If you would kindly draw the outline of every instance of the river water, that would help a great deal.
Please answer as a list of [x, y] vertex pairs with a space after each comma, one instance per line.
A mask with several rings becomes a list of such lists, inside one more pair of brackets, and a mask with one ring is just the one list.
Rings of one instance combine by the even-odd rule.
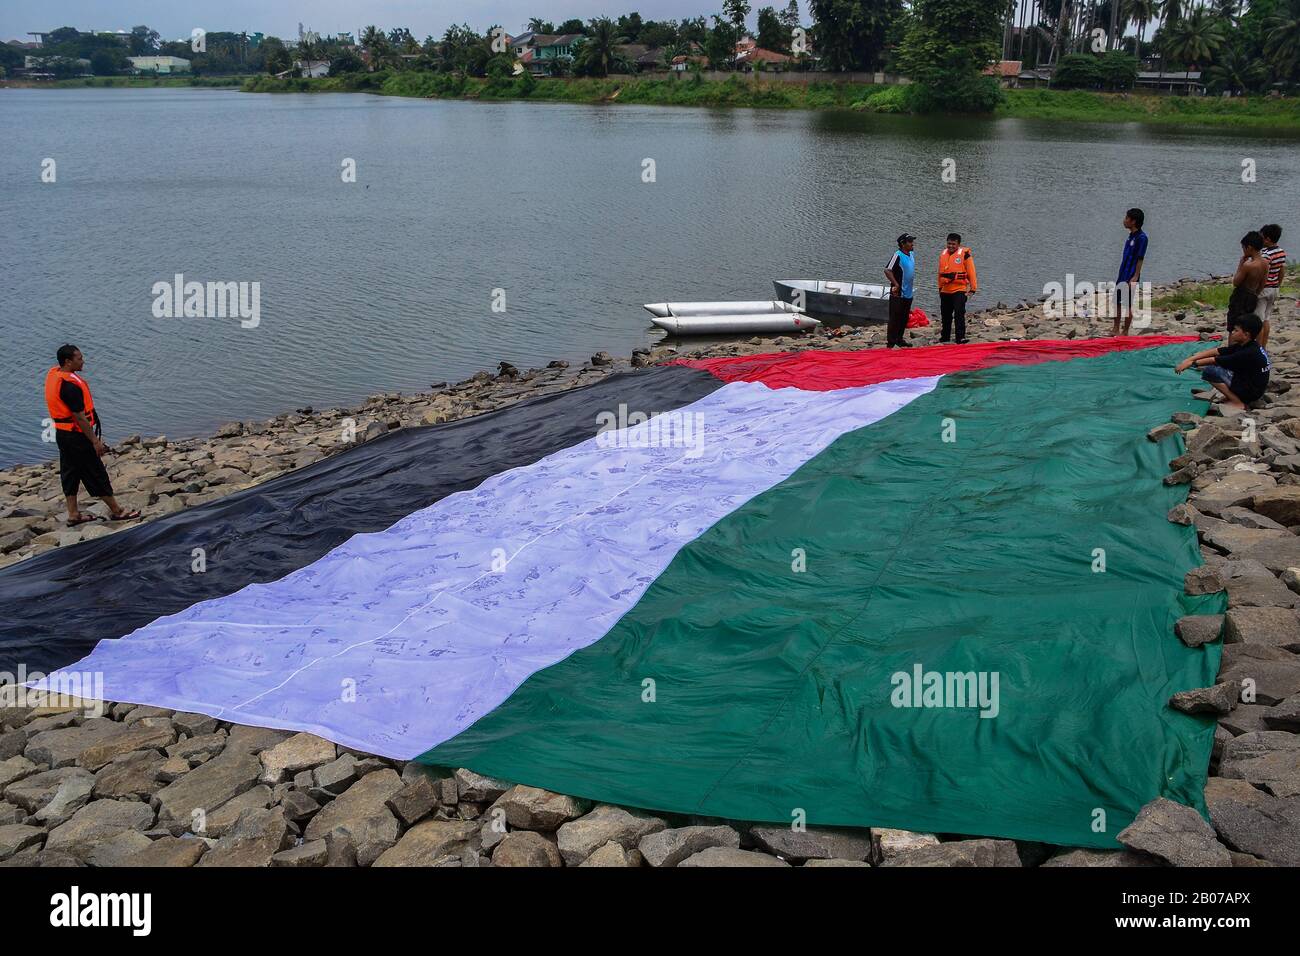
[[[195, 435], [232, 419], [266, 418], [297, 407], [349, 404], [378, 391], [418, 390], [507, 360], [521, 367], [586, 358], [599, 349], [620, 355], [657, 340], [640, 305], [651, 301], [771, 297], [772, 278], [813, 277], [878, 281], [900, 231], [918, 235], [918, 306], [934, 311], [934, 264], [947, 231], [958, 230], [975, 252], [984, 304], [1037, 297], [1047, 282], [1114, 280], [1128, 205], [1146, 209], [1150, 247], [1144, 279], [1163, 280], [1233, 267], [1243, 232], [1275, 220], [1299, 243], [1297, 138], [1137, 126], [917, 118], [810, 112], [415, 100], [350, 94], [257, 95], [206, 89], [0, 90], [0, 317], [0, 465], [53, 458], [54, 446], [41, 441], [42, 379], [60, 343], [79, 344], [110, 442], [131, 434]], [[158, 285], [179, 274], [187, 281], [259, 284], [256, 317], [162, 317]], [[1254, 160], [1255, 182], [1243, 183], [1243, 160]], [[355, 161], [356, 182], [344, 182], [345, 160]]]

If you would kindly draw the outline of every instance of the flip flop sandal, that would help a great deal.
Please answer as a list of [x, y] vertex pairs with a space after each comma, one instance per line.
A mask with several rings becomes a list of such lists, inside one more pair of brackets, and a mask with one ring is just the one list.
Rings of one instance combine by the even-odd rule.
[[67, 527], [75, 527], [82, 524], [99, 520], [98, 516], [87, 513], [79, 515], [77, 519], [73, 520], [69, 520], [65, 523]]
[[138, 510], [129, 510], [115, 516], [110, 516], [109, 521], [117, 522], [137, 519], [141, 517], [141, 512]]

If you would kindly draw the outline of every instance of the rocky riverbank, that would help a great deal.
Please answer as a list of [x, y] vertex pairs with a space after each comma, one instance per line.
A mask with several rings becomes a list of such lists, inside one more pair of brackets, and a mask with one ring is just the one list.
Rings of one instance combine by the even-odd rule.
[[[1190, 497], [1168, 519], [1197, 527], [1206, 564], [1187, 575], [1187, 593], [1228, 592], [1228, 612], [1179, 620], [1177, 636], [1190, 646], [1224, 640], [1223, 664], [1217, 686], [1176, 695], [1170, 706], [1219, 717], [1207, 797], [1213, 826], [1187, 807], [1157, 799], [1118, 838], [1125, 851], [1072, 850], [1021, 841], [961, 838], [893, 830], [806, 829], [644, 813], [482, 777], [464, 769], [449, 773], [353, 751], [317, 737], [229, 724], [204, 716], [120, 703], [90, 710], [77, 701], [29, 699], [0, 706], [0, 865], [501, 866], [951, 866], [1300, 865], [1300, 466], [1300, 399], [1287, 397], [1300, 378], [1294, 297], [1283, 303], [1270, 348], [1277, 368], [1263, 406], [1243, 414], [1176, 415], [1171, 423], [1152, 422], [1148, 439], [1167, 444], [1172, 462], [1167, 482], [1190, 484]], [[822, 330], [804, 339], [753, 339], [690, 349], [661, 345], [620, 361], [600, 353], [587, 364], [522, 371], [507, 366], [415, 396], [379, 395], [352, 409], [301, 410], [269, 421], [232, 423], [205, 440], [129, 439], [110, 467], [126, 503], [146, 511], [144, 521], [250, 486], [393, 429], [461, 418], [678, 355], [733, 355], [789, 348], [851, 349], [882, 345], [882, 329]], [[0, 472], [0, 550], [6, 563], [118, 529], [102, 521], [70, 530], [62, 527], [56, 465], [48, 464]], [[969, 333], [974, 340], [1083, 337], [1107, 333], [1110, 321], [1047, 319], [1041, 306], [1024, 303], [973, 314]], [[1146, 332], [1208, 334], [1222, 328], [1221, 311], [1195, 308], [1157, 315]], [[934, 326], [909, 332], [915, 345], [935, 341]], [[1181, 455], [1172, 437], [1181, 429], [1186, 443]]]

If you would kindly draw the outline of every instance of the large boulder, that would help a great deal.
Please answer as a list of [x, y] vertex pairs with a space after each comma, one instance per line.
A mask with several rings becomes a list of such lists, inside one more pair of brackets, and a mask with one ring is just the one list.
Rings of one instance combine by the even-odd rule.
[[638, 843], [639, 852], [651, 867], [675, 867], [688, 858], [708, 848], [739, 848], [739, 833], [727, 825], [713, 826], [692, 826], [662, 830], [644, 836]]
[[1211, 777], [1206, 781], [1205, 798], [1212, 823], [1222, 842], [1232, 849], [1281, 865], [1300, 866], [1300, 797], [1278, 798], [1258, 789], [1245, 780]]
[[1292, 485], [1284, 485], [1258, 492], [1253, 498], [1251, 504], [1252, 510], [1288, 527], [1300, 524], [1300, 486]]
[[203, 855], [196, 865], [200, 867], [269, 867], [275, 855], [293, 844], [288, 825], [280, 808], [262, 809], [251, 808], [243, 811], [234, 827]]
[[1230, 608], [1253, 606], [1258, 607], [1294, 607], [1300, 599], [1297, 594], [1288, 589], [1267, 567], [1256, 561], [1235, 559], [1227, 562], [1215, 569], [1228, 594]]
[[262, 770], [260, 761], [253, 754], [240, 750], [229, 749], [181, 776], [156, 794], [159, 805], [159, 824], [178, 837], [196, 823], [200, 814], [205, 817], [226, 802], [255, 786]]
[[624, 850], [635, 848], [643, 836], [666, 829], [666, 823], [661, 818], [636, 815], [622, 808], [609, 805], [599, 805], [581, 818], [560, 825], [557, 834], [558, 849], [567, 865], [578, 865], [588, 858], [599, 848], [610, 842], [618, 843]]
[[518, 830], [509, 833], [494, 850], [492, 856], [492, 866], [497, 867], [558, 867], [563, 865], [561, 854], [555, 843], [539, 833], [527, 830]]
[[395, 770], [384, 769], [368, 774], [331, 802], [312, 818], [303, 834], [306, 840], [323, 839], [340, 847], [351, 848], [359, 865], [369, 866], [398, 841], [400, 825], [386, 803], [404, 787], [400, 777]]
[[1280, 798], [1300, 796], [1300, 736], [1284, 731], [1259, 731], [1240, 735], [1226, 742], [1219, 765], [1219, 775], [1225, 778], [1243, 780]]
[[337, 756], [335, 744], [315, 734], [298, 733], [286, 740], [262, 751], [259, 756], [263, 767], [262, 783], [274, 785], [302, 770], [309, 769], [333, 762]]
[[1276, 487], [1276, 480], [1267, 475], [1260, 475], [1249, 472], [1234, 472], [1225, 477], [1211, 483], [1197, 492], [1193, 498], [1193, 504], [1200, 511], [1217, 516], [1226, 508], [1249, 504], [1257, 494]]
[[1264, 644], [1290, 651], [1300, 650], [1300, 613], [1289, 607], [1240, 607], [1229, 610], [1226, 616], [1224, 630], [1224, 641], [1230, 643]]
[[1214, 831], [1194, 809], [1161, 797], [1145, 805], [1132, 823], [1117, 835], [1118, 842], [1132, 850], [1147, 853], [1170, 865], [1179, 866], [1231, 866], [1231, 858], [1227, 849], [1218, 843]]
[[796, 831], [789, 827], [769, 826], [755, 826], [750, 831], [750, 837], [760, 848], [783, 859], [798, 862], [816, 859], [840, 859], [865, 862], [872, 855], [872, 845], [870, 830], [846, 830], [826, 828], [812, 828]]
[[524, 785], [516, 785], [497, 799], [489, 810], [489, 815], [496, 810], [502, 811], [508, 824], [517, 829], [552, 831], [568, 821], [576, 819], [586, 812], [589, 804], [579, 799]]
[[882, 865], [888, 867], [1019, 867], [1023, 865], [1015, 842], [1009, 840], [976, 839], [955, 841], [920, 847], [904, 852], [884, 861]]
[[1300, 566], [1300, 537], [1293, 535], [1284, 535], [1263, 540], [1235, 554], [1239, 558], [1257, 561], [1273, 572], [1279, 574], [1291, 567]]
[[17, 805], [46, 825], [53, 827], [65, 822], [78, 810], [89, 802], [95, 781], [94, 776], [80, 767], [65, 767], [28, 776], [10, 785], [4, 792], [4, 797], [7, 802]]
[[1175, 625], [1175, 633], [1188, 647], [1198, 647], [1216, 640], [1220, 637], [1224, 621], [1224, 615], [1213, 614], [1211, 615], [1191, 615], [1180, 618]]
[[1230, 644], [1225, 646], [1219, 677], [1220, 681], [1241, 683], [1241, 698], [1242, 702], [1275, 705], [1300, 691], [1300, 657], [1264, 644]]
[[730, 847], [710, 847], [695, 854], [678, 864], [683, 867], [733, 868], [744, 867], [789, 867], [789, 863], [769, 855]]
[[83, 724], [39, 732], [30, 737], [23, 754], [35, 763], [48, 765], [52, 770], [77, 765], [82, 752], [94, 745], [106, 743], [110, 739], [128, 734], [129, 728], [107, 717], [87, 719]]
[[1075, 849], [1061, 853], [1044, 862], [1041, 866], [1048, 867], [1117, 868], [1142, 867], [1152, 867], [1162, 865], [1159, 860], [1147, 854], [1123, 850]]
[[474, 821], [459, 821], [427, 820], [413, 827], [393, 846], [381, 854], [373, 864], [377, 867], [403, 867], [428, 866], [445, 857], [458, 854], [467, 849], [476, 850], [480, 824]]
[[164, 783], [159, 777], [165, 758], [153, 750], [132, 751], [116, 758], [96, 774], [93, 793], [96, 798], [109, 799], [147, 799], [163, 787]]
[[136, 801], [96, 800], [81, 808], [66, 822], [52, 830], [46, 843], [46, 850], [61, 850], [83, 861], [88, 861], [100, 845], [106, 843], [124, 831], [135, 831], [142, 834], [154, 824], [155, 814], [148, 804]]

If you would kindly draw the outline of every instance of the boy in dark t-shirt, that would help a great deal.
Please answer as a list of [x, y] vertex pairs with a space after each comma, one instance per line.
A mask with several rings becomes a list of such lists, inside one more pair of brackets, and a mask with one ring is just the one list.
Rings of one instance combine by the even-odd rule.
[[1175, 371], [1180, 373], [1189, 368], [1203, 368], [1202, 377], [1224, 396], [1230, 406], [1244, 409], [1248, 404], [1261, 398], [1268, 384], [1271, 370], [1271, 362], [1266, 352], [1259, 346], [1257, 339], [1262, 329], [1262, 320], [1256, 314], [1247, 314], [1237, 319], [1229, 334], [1229, 345], [1222, 348], [1211, 348], [1195, 354], [1177, 365]]

